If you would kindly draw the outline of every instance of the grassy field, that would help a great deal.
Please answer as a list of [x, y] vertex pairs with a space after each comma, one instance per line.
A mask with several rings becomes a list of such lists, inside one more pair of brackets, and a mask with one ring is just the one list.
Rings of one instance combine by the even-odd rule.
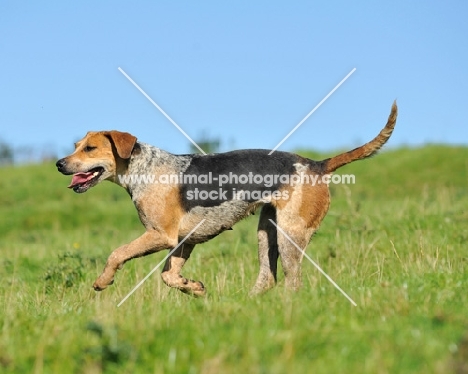
[[204, 282], [209, 292], [205, 299], [195, 299], [164, 286], [158, 271], [118, 309], [117, 304], [166, 255], [167, 251], [130, 262], [117, 274], [115, 284], [101, 293], [94, 292], [91, 286], [112, 249], [139, 236], [144, 231], [125, 190], [106, 182], [79, 196], [66, 188], [70, 178], [59, 175], [53, 164], [0, 168], [0, 373], [383, 373], [433, 373], [468, 372], [468, 148], [428, 146], [419, 149], [401, 149], [384, 152], [370, 160], [358, 162], [341, 169], [340, 174], [356, 174], [356, 185], [332, 186], [331, 210], [308, 247], [308, 253], [359, 305], [354, 308], [307, 260], [303, 262], [303, 288], [295, 293], [285, 290], [281, 275], [278, 287], [259, 297], [249, 298], [248, 293], [257, 276], [256, 234], [257, 216], [253, 216], [212, 241], [197, 247], [185, 269], [184, 275]]

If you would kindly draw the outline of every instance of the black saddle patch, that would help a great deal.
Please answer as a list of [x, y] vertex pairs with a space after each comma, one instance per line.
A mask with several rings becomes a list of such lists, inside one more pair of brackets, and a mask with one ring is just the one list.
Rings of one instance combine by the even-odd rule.
[[250, 203], [261, 200], [275, 192], [277, 197], [281, 194], [280, 189], [284, 184], [285, 177], [298, 173], [294, 164], [299, 163], [312, 166], [314, 162], [291, 153], [277, 151], [270, 156], [268, 150], [239, 150], [224, 153], [205, 155], [194, 155], [189, 166], [183, 174], [183, 178], [179, 179], [181, 200], [186, 211], [197, 206], [208, 207], [218, 206], [224, 202], [237, 199]]

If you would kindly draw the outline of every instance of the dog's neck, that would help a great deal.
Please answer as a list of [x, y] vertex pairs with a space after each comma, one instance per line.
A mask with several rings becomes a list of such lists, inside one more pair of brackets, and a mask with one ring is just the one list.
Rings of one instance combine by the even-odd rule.
[[174, 174], [184, 172], [190, 163], [192, 155], [175, 155], [154, 146], [141, 142], [136, 142], [132, 154], [129, 160], [124, 160], [117, 168], [116, 178], [114, 182], [126, 189], [129, 194], [133, 197], [135, 190], [144, 187], [145, 181], [151, 181], [153, 177], [157, 178], [159, 174], [165, 173], [170, 174]]

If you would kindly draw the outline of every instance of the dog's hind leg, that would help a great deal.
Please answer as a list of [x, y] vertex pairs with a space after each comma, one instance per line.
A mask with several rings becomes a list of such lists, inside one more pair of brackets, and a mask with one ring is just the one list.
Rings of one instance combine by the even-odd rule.
[[161, 276], [166, 285], [170, 287], [176, 288], [185, 293], [195, 296], [203, 296], [206, 294], [206, 290], [202, 282], [187, 279], [180, 274], [182, 268], [186, 261], [188, 260], [195, 245], [185, 243], [177, 248], [175, 252], [168, 258], [163, 269]]
[[250, 293], [252, 296], [266, 291], [276, 285], [278, 252], [277, 233], [277, 229], [270, 221], [270, 219], [276, 222], [276, 210], [272, 205], [268, 204], [263, 206], [260, 216], [257, 235], [258, 237], [258, 252], [260, 269], [256, 282]]
[[296, 246], [296, 245], [304, 251], [309, 240], [299, 230], [297, 231], [290, 227], [289, 226], [287, 231], [278, 233], [278, 248], [282, 267], [284, 272], [286, 288], [297, 290], [302, 286], [301, 267], [302, 253]]
[[290, 194], [293, 198], [277, 209], [278, 239], [278, 249], [285, 278], [285, 287], [295, 290], [299, 289], [302, 283], [301, 274], [301, 263], [304, 253], [313, 233], [318, 229], [329, 208], [329, 193], [327, 185], [323, 184], [317, 186], [305, 185]]

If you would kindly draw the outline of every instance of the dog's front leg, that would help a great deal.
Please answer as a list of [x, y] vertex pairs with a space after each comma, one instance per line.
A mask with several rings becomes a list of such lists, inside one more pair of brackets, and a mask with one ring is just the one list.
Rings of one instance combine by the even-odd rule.
[[104, 290], [105, 288], [113, 283], [115, 272], [122, 267], [124, 263], [134, 258], [140, 257], [166, 249], [172, 250], [177, 244], [177, 238], [170, 238], [167, 234], [154, 230], [149, 230], [135, 240], [114, 250], [108, 259], [102, 274], [98, 277], [93, 286], [96, 291]]

